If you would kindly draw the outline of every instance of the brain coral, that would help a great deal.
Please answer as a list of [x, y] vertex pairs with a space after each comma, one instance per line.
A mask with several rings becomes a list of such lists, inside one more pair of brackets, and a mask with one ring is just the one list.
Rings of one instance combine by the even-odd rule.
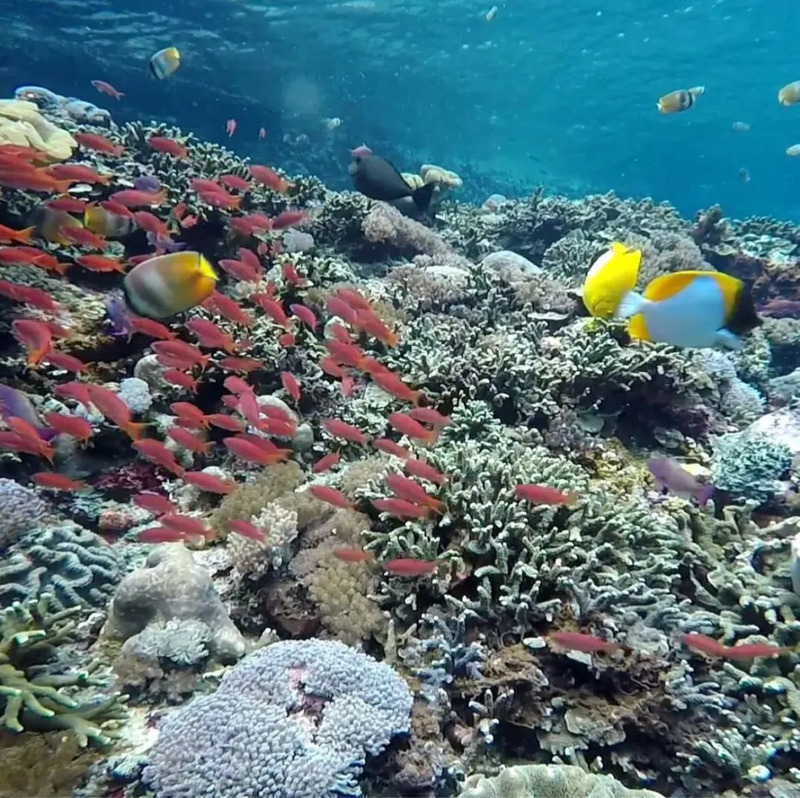
[[0, 606], [9, 606], [14, 602], [35, 599], [46, 593], [50, 609], [57, 612], [69, 607], [84, 606], [99, 608], [106, 606], [123, 571], [118, 552], [97, 535], [70, 522], [66, 522], [55, 527], [26, 534], [11, 548], [0, 566]]
[[216, 694], [196, 699], [164, 721], [142, 779], [163, 798], [192, 798], [201, 794], [207, 798], [323, 798], [336, 795], [361, 796], [355, 777], [368, 754], [378, 754], [395, 734], [408, 731], [412, 697], [406, 685], [390, 667], [337, 642], [310, 640], [278, 642], [249, 656], [225, 676]]
[[19, 535], [29, 531], [47, 514], [48, 507], [38, 496], [36, 492], [10, 479], [0, 478], [0, 549], [4, 548], [15, 541]]

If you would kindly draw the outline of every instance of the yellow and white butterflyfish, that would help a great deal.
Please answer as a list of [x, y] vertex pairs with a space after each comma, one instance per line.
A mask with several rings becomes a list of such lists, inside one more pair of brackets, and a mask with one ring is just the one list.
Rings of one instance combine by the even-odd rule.
[[123, 292], [128, 306], [138, 315], [154, 319], [166, 318], [185, 311], [202, 303], [212, 294], [218, 280], [218, 276], [209, 262], [198, 252], [182, 251], [154, 257], [140, 263], [127, 273], [123, 281]]
[[630, 318], [628, 331], [632, 338], [690, 348], [704, 348], [718, 346], [734, 349], [742, 348], [741, 336], [761, 324], [752, 297], [741, 280], [720, 272], [710, 271], [682, 271], [659, 276], [649, 283], [642, 294], [631, 291], [624, 296], [616, 313], [619, 318]]
[[640, 250], [630, 249], [620, 242], [614, 242], [611, 247], [596, 259], [587, 273], [584, 283], [582, 293], [584, 305], [592, 316], [603, 318], [613, 317], [624, 295], [633, 290], [636, 284], [642, 255]]

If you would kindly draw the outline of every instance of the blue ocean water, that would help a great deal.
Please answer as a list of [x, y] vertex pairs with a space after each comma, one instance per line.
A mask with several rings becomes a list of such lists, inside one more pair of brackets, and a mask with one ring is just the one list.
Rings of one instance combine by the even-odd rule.
[[[550, 190], [576, 194], [607, 191], [672, 201], [686, 215], [717, 201], [730, 216], [767, 214], [795, 220], [800, 212], [797, 196], [800, 161], [784, 154], [787, 147], [800, 141], [800, 107], [785, 108], [776, 101], [779, 87], [800, 77], [796, 54], [800, 9], [796, 4], [709, 0], [683, 4], [661, 0], [498, 1], [493, 20], [486, 19], [492, 0], [304, 0], [300, 2], [235, 0], [180, 2], [39, 0], [0, 4], [6, 33], [0, 41], [0, 78], [5, 96], [24, 83], [95, 101], [113, 111], [117, 123], [139, 118], [172, 121], [206, 139], [225, 141], [225, 120], [235, 117], [240, 125], [229, 145], [239, 153], [295, 171], [315, 172], [334, 188], [346, 187], [348, 149], [364, 142], [412, 172], [425, 161], [457, 170], [466, 178], [461, 198], [481, 200], [490, 189], [520, 196], [541, 182]], [[169, 44], [181, 48], [183, 68], [172, 79], [158, 83], [147, 73], [147, 57]], [[698, 84], [707, 91], [689, 111], [665, 117], [656, 111], [658, 96]], [[90, 79], [107, 80], [126, 94], [120, 103], [93, 92]], [[734, 131], [733, 122], [747, 122], [749, 131]], [[260, 143], [256, 133], [263, 124], [269, 135]], [[742, 168], [751, 175], [748, 183], [739, 178]]]

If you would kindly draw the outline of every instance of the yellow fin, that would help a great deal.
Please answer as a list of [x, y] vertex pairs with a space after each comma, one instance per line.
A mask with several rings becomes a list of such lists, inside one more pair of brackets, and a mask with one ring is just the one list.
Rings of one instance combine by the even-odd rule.
[[583, 303], [592, 316], [603, 318], [609, 318], [614, 315], [623, 296], [635, 287], [641, 260], [641, 251], [630, 249], [619, 242], [614, 242], [609, 249], [599, 257], [588, 273], [583, 288]]
[[212, 266], [205, 257], [198, 253], [198, 262], [196, 266], [200, 275], [215, 282], [219, 281], [219, 278]]
[[704, 271], [690, 271], [686, 271], [674, 272], [657, 277], [650, 282], [644, 290], [643, 295], [646, 299], [653, 301], [662, 301], [670, 298], [679, 293], [692, 283], [695, 278], [702, 275], [714, 274], [714, 272]]
[[733, 311], [740, 293], [744, 284], [738, 279], [727, 274], [719, 272], [711, 272], [719, 287], [724, 299], [725, 315], [726, 320], [730, 317]]
[[627, 329], [628, 333], [632, 339], [649, 341], [650, 339], [645, 317], [641, 312], [633, 316], [629, 321]]

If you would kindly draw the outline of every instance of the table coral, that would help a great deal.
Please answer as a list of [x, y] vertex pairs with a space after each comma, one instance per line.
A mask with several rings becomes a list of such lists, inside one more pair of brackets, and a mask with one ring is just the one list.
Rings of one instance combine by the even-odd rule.
[[72, 608], [52, 614], [48, 609], [49, 603], [45, 594], [36, 602], [17, 604], [0, 612], [0, 706], [3, 710], [0, 722], [6, 729], [15, 732], [26, 730], [46, 731], [58, 729], [72, 730], [82, 748], [91, 742], [100, 746], [109, 745], [114, 734], [115, 722], [125, 717], [120, 695], [97, 693], [89, 698], [81, 688], [105, 685], [105, 681], [96, 679], [92, 674], [97, 663], [81, 670], [64, 672], [64, 664], [58, 660], [59, 646], [73, 639], [75, 630], [74, 618], [80, 609]]

